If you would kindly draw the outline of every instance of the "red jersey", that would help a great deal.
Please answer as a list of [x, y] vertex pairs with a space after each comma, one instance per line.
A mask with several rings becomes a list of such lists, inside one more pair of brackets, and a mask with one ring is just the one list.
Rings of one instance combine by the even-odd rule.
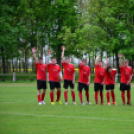
[[86, 65], [87, 66], [83, 66], [83, 64], [80, 64], [79, 67], [79, 82], [87, 84], [88, 82], [88, 78], [90, 74], [90, 68]]
[[128, 66], [129, 67], [125, 67], [123, 64], [120, 68], [121, 76], [121, 78], [120, 82], [123, 83], [127, 84], [128, 80], [129, 82], [130, 77], [133, 73], [132, 68]]
[[59, 73], [61, 70], [60, 66], [57, 64], [54, 65], [50, 63], [51, 64], [48, 64], [49, 77], [49, 81], [59, 82]]
[[46, 81], [46, 65], [44, 64], [35, 63], [36, 68], [37, 72], [37, 80], [42, 80]]
[[66, 80], [73, 80], [73, 75], [75, 71], [74, 65], [72, 64], [68, 64], [64, 62], [62, 62], [63, 67], [64, 71], [64, 76], [62, 77]]
[[104, 68], [99, 66], [100, 65], [95, 64], [95, 83], [100, 83], [100, 85], [103, 81], [105, 76], [105, 69]]
[[117, 70], [113, 70], [110, 72], [107, 71], [106, 74], [105, 84], [107, 85], [114, 84], [115, 76], [117, 72]]

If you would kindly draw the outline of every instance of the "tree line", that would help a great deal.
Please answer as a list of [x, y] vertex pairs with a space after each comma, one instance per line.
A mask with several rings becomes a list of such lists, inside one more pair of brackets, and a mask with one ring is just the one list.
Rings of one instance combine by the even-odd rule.
[[1, 0], [0, 3], [0, 51], [1, 67], [4, 73], [8, 73], [8, 68], [14, 68], [15, 66], [14, 59], [16, 59], [19, 68], [23, 67], [25, 72], [29, 71], [28, 70], [28, 59], [32, 57], [31, 48], [36, 47], [39, 52], [39, 56], [43, 56], [45, 52], [44, 53], [44, 48], [46, 45], [51, 49], [53, 53], [53, 57], [57, 57], [58, 64], [61, 64], [61, 53], [63, 44], [66, 48], [65, 56], [70, 56], [72, 55], [78, 58], [82, 58], [85, 54], [89, 60], [89, 66], [98, 53], [103, 58], [106, 54], [108, 58], [109, 57], [113, 57], [113, 63], [116, 63], [116, 67], [118, 68], [118, 54], [123, 53], [125, 57], [129, 59], [131, 65], [133, 64], [134, 58], [134, 10], [133, 12], [134, 4], [134, 0], [114, 0], [110, 1], [102, 0]]

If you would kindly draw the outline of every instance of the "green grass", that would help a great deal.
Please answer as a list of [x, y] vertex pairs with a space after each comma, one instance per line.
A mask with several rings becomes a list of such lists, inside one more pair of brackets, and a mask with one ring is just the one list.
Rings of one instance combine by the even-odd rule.
[[[116, 84], [115, 92], [116, 96], [116, 101], [118, 104], [118, 106], [100, 106], [102, 105], [96, 106], [95, 104], [93, 86], [93, 84], [90, 85], [90, 100], [94, 105], [89, 105], [81, 106], [78, 96], [77, 87], [77, 83], [75, 88], [76, 96], [76, 101], [77, 105], [75, 106], [72, 104], [70, 90], [68, 94], [69, 98], [69, 103], [66, 107], [64, 104], [64, 90], [62, 87], [62, 93], [61, 100], [63, 103], [63, 105], [59, 105], [57, 104], [53, 106], [50, 105], [49, 89], [48, 87], [45, 99], [46, 105], [39, 106], [37, 102], [37, 98], [36, 96], [37, 92], [36, 87], [36, 83], [0, 83], [0, 134], [90, 134], [130, 134], [134, 134], [134, 106], [123, 106], [122, 104], [121, 97], [119, 89], [119, 84]], [[132, 85], [132, 103], [134, 103], [134, 85]], [[106, 92], [104, 89], [104, 100], [106, 104]], [[84, 103], [86, 100], [84, 90], [83, 93], [83, 97]], [[55, 97], [56, 100], [56, 94]], [[49, 83], [48, 86], [49, 88]]]

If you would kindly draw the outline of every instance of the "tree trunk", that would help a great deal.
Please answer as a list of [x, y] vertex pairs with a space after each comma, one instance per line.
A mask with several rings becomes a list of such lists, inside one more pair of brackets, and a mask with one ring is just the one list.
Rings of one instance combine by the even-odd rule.
[[57, 45], [57, 51], [56, 55], [57, 59], [57, 63], [61, 66], [61, 53], [62, 49], [61, 51], [62, 44], [58, 44], [60, 45]]
[[7, 74], [9, 72], [8, 69], [9, 67], [8, 60], [6, 60], [6, 68]]
[[12, 67], [14, 73], [15, 71], [14, 70], [14, 66], [13, 59], [12, 60]]
[[2, 56], [2, 61], [3, 73], [6, 74], [6, 69], [5, 62], [5, 58], [6, 57]]
[[113, 55], [113, 69], [114, 67], [114, 53]]
[[119, 60], [118, 53], [117, 52], [115, 53], [116, 59], [116, 66], [118, 70], [118, 74], [120, 74], [119, 63], [118, 64]]
[[40, 55], [43, 59], [43, 45], [41, 45], [41, 53]]
[[20, 57], [19, 59], [19, 73], [21, 72], [21, 68], [20, 61]]

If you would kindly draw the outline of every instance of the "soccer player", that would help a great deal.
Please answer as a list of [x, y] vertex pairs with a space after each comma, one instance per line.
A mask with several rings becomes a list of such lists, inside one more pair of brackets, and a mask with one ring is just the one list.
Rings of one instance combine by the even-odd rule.
[[64, 90], [65, 88], [64, 93], [65, 105], [69, 104], [68, 103], [68, 87], [72, 88], [71, 89], [71, 93], [73, 104], [76, 105], [75, 98], [74, 86], [75, 80], [75, 69], [73, 64], [70, 64], [70, 59], [68, 56], [64, 61], [64, 54], [65, 48], [63, 45], [62, 50], [62, 63], [64, 71], [64, 78], [63, 76], [64, 82]]
[[[44, 104], [45, 104], [44, 99], [47, 86], [46, 85], [46, 69], [47, 69], [45, 64], [43, 64], [43, 58], [41, 57], [38, 58], [38, 62], [36, 56], [36, 50], [33, 46], [32, 50], [34, 59], [37, 72], [37, 87], [38, 91], [37, 95], [38, 99], [38, 103], [39, 105]], [[41, 96], [41, 93], [41, 89], [43, 89], [43, 92]]]
[[95, 60], [95, 81], [94, 85], [95, 97], [95, 101], [97, 106], [98, 104], [98, 92], [100, 91], [101, 104], [104, 105], [106, 104], [103, 102], [103, 86], [105, 79], [105, 69], [103, 67], [103, 63], [100, 59], [99, 61], [100, 56], [97, 56]]
[[114, 83], [116, 72], [117, 74], [117, 70], [112, 68], [111, 66], [108, 66], [108, 60], [106, 57], [106, 63], [105, 68], [106, 74], [105, 81], [107, 93], [106, 94], [107, 100], [107, 104], [110, 105], [111, 105], [110, 102], [110, 92], [111, 90], [112, 103], [113, 105], [117, 105], [117, 103], [115, 101], [114, 86], [115, 81]]
[[78, 85], [79, 97], [82, 105], [84, 105], [82, 98], [82, 89], [84, 88], [85, 89], [85, 93], [87, 101], [87, 102], [90, 106], [92, 104], [89, 100], [89, 91], [90, 77], [90, 68], [85, 64], [87, 64], [87, 60], [86, 59], [82, 59], [82, 63], [81, 61], [78, 66], [79, 70], [79, 80]]
[[130, 105], [131, 105], [131, 100], [130, 102], [131, 96], [131, 91], [130, 93], [131, 87], [131, 83], [133, 72], [131, 67], [127, 65], [129, 65], [129, 64], [128, 60], [124, 60], [124, 65], [121, 64], [121, 60], [123, 56], [121, 53], [119, 56], [120, 57], [119, 60], [119, 64], [121, 75], [120, 85], [121, 95], [122, 101], [124, 105], [126, 104], [125, 99], [125, 90], [127, 90], [127, 104]]
[[50, 59], [51, 51], [49, 51], [48, 56], [46, 58], [46, 63], [48, 67], [49, 76], [50, 90], [51, 90], [50, 93], [51, 105], [55, 105], [54, 100], [54, 89], [57, 88], [57, 100], [56, 100], [60, 105], [62, 104], [60, 100], [61, 92], [61, 86], [59, 80], [59, 76], [62, 82], [62, 74], [60, 66], [57, 64], [57, 61], [54, 57], [51, 62], [50, 64]]

